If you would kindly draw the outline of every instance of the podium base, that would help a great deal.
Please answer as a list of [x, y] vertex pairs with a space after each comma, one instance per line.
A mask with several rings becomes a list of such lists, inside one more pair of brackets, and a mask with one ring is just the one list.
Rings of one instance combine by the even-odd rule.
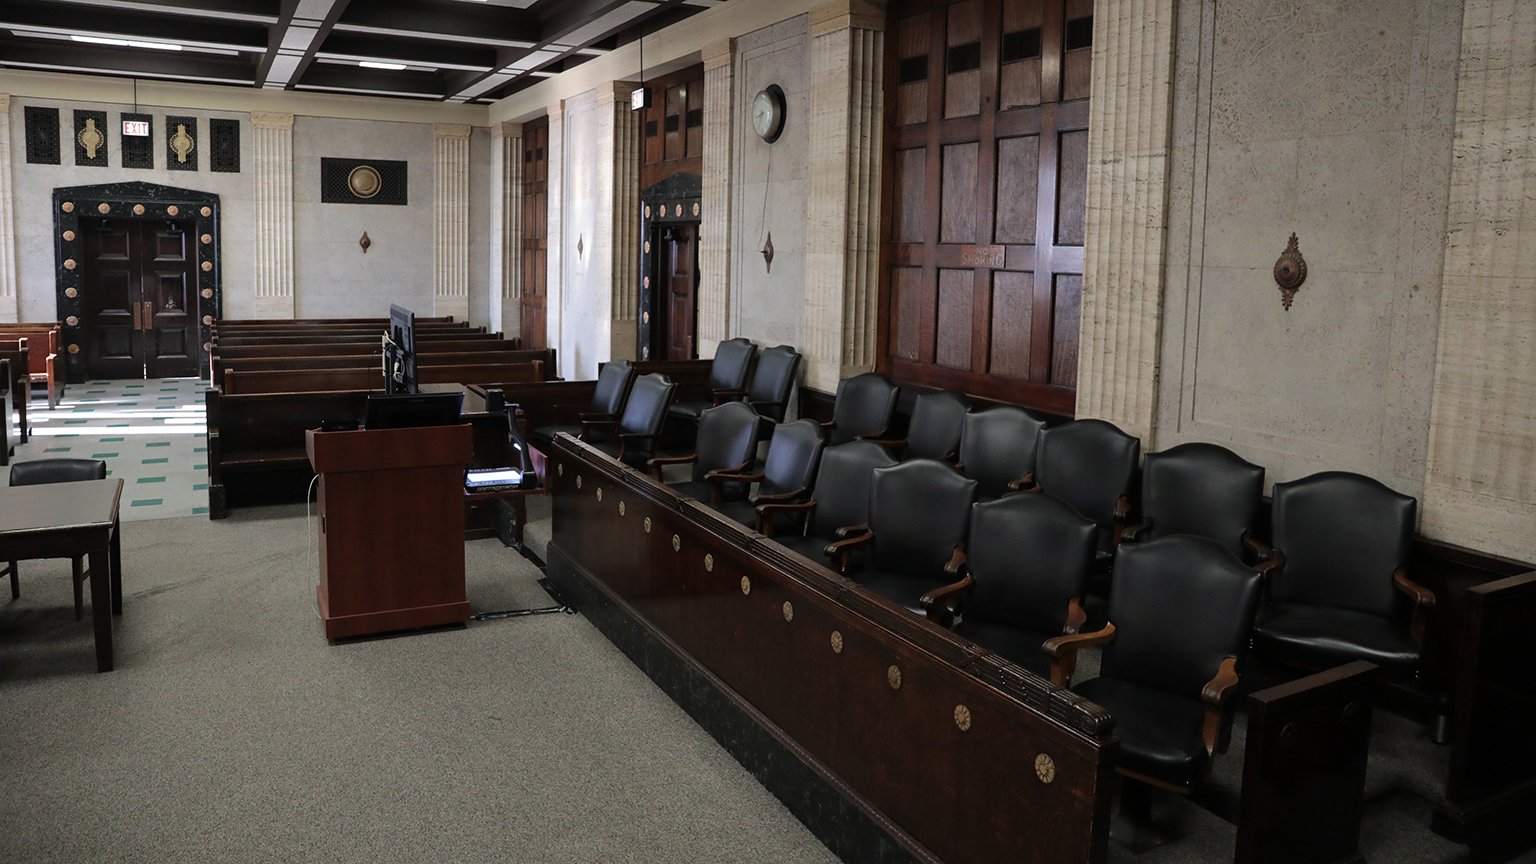
[[467, 600], [434, 605], [343, 615], [332, 615], [324, 585], [317, 586], [317, 600], [327, 639], [340, 639], [391, 632], [426, 628], [465, 622], [470, 619], [471, 611]]

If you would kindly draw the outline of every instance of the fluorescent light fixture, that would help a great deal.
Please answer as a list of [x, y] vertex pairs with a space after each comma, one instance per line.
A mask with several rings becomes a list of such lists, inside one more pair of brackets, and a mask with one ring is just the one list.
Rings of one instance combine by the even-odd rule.
[[84, 43], [122, 47], [127, 47], [129, 43], [125, 40], [91, 36], [73, 35], [71, 37], [72, 41]]
[[182, 46], [177, 44], [154, 42], [128, 41], [127, 44], [130, 47], [161, 50], [178, 51], [182, 50]]
[[365, 68], [395, 71], [405, 70], [408, 67], [404, 64], [389, 63], [370, 61], [358, 61], [359, 66]]

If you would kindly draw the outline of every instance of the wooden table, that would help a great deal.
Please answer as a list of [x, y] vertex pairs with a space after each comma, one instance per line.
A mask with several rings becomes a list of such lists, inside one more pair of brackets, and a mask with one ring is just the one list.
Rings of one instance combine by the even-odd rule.
[[88, 556], [98, 672], [113, 670], [112, 617], [122, 613], [119, 505], [123, 484], [121, 479], [96, 480], [0, 488], [0, 561]]

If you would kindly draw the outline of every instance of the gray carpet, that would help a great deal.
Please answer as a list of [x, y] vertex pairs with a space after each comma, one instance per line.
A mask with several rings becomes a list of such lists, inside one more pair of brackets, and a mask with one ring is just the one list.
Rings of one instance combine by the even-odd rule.
[[[74, 622], [66, 561], [22, 563], [22, 600], [0, 599], [0, 812], [0, 862], [395, 862], [834, 861], [829, 852], [580, 616], [561, 614], [509, 619], [402, 637], [328, 645], [315, 611], [312, 529], [300, 507], [239, 510], [228, 520], [172, 519], [124, 524], [125, 613], [117, 629], [118, 670], [96, 675], [89, 620]], [[468, 543], [469, 598], [477, 610], [548, 605], [535, 568], [494, 540]]]

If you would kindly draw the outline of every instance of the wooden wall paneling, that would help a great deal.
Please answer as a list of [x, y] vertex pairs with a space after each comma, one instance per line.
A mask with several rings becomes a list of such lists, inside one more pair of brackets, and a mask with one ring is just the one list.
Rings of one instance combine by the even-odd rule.
[[990, 353], [988, 371], [995, 376], [1024, 379], [1028, 377], [1033, 304], [1033, 287], [1036, 276], [1031, 272], [998, 271], [993, 275], [991, 332], [989, 342]]
[[922, 226], [927, 178], [926, 149], [918, 147], [897, 151], [894, 167], [894, 183], [899, 203], [895, 208], [894, 239], [899, 243], [922, 243]]
[[890, 305], [896, 317], [891, 327], [895, 336], [891, 350], [896, 356], [909, 360], [917, 360], [919, 356], [920, 323], [923, 292], [921, 268], [907, 267], [896, 267], [891, 269], [892, 292], [895, 301]]
[[1005, 138], [997, 140], [998, 177], [996, 187], [996, 217], [992, 243], [1034, 245], [1037, 219], [1034, 204], [1036, 200], [1039, 168], [1038, 134]]
[[1038, 106], [1041, 101], [1042, 23], [1043, 15], [1038, 0], [1004, 0], [1002, 10], [998, 106], [1001, 110]]
[[1093, 23], [1093, 0], [1066, 0], [1065, 4], [1062, 60], [1061, 101], [1069, 101], [1089, 98], [1091, 86], [1091, 54]]
[[968, 244], [975, 243], [978, 201], [977, 190], [978, 162], [978, 143], [970, 142], [944, 146], [941, 150], [942, 173], [940, 195], [941, 204], [940, 243]]
[[664, 91], [664, 113], [663, 122], [664, 158], [669, 161], [683, 158], [686, 154], [684, 143], [684, 135], [682, 126], [686, 95], [685, 90], [682, 86], [671, 86]]
[[1081, 305], [1082, 275], [1066, 273], [1055, 275], [1053, 298], [1050, 380], [1052, 384], [1071, 386], [1076, 382]]
[[523, 125], [523, 165], [521, 261], [522, 271], [519, 336], [525, 348], [545, 348], [547, 343], [546, 321], [548, 208], [547, 195], [549, 126], [547, 117], [529, 121]]
[[944, 57], [945, 93], [943, 117], [947, 119], [981, 114], [982, 104], [981, 70], [982, 12], [982, 0], [965, 0], [948, 6]]
[[648, 189], [680, 173], [702, 174], [704, 72], [702, 63], [646, 81], [645, 85], [651, 95], [651, 103], [643, 112], [641, 123], [641, 142], [640, 189]]
[[1056, 244], [1082, 247], [1084, 240], [1087, 156], [1087, 143], [1088, 133], [1085, 129], [1063, 132], [1059, 135], [1059, 188], [1057, 206]]
[[934, 360], [937, 364], [958, 369], [969, 369], [971, 365], [971, 339], [974, 275], [981, 271], [942, 269], [939, 273], [939, 300], [937, 312], [937, 341]]
[[701, 158], [703, 150], [703, 105], [704, 85], [701, 75], [698, 80], [687, 84], [686, 91], [684, 122], [685, 132], [685, 156], [692, 158]]
[[886, 52], [893, 62], [893, 75], [888, 75], [887, 80], [896, 82], [896, 102], [893, 121], [896, 126], [925, 123], [928, 117], [928, 96], [929, 84], [938, 72], [933, 68], [930, 53], [930, 13], [922, 12], [899, 19], [894, 30], [896, 37], [896, 50]]

